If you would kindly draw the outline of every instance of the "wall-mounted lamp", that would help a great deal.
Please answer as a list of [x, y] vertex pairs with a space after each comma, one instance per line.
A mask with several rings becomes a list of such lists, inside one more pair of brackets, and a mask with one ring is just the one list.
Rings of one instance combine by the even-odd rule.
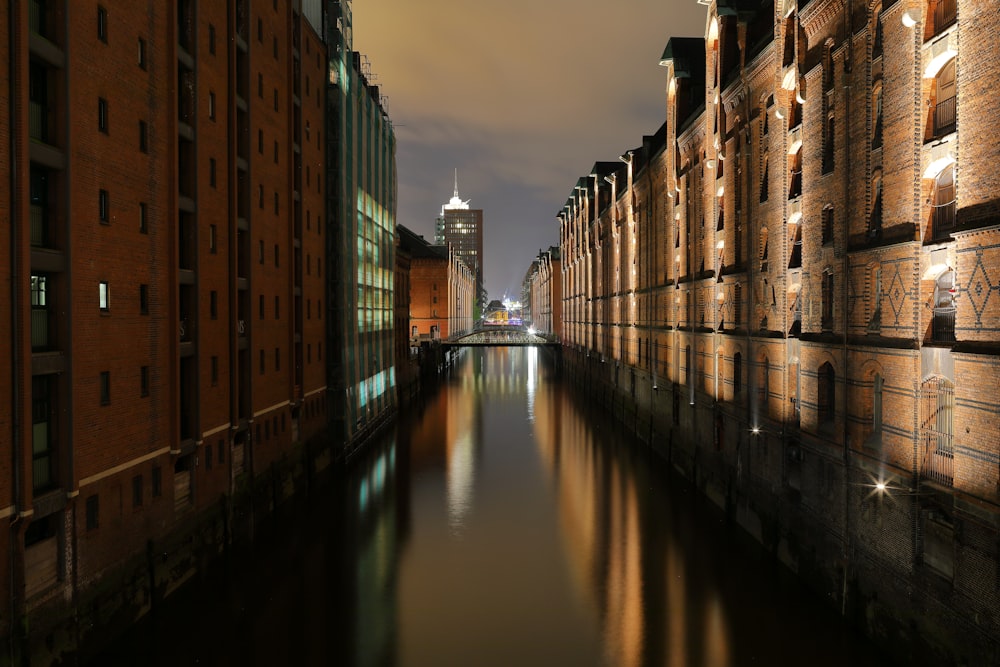
[[630, 150], [623, 154], [619, 156], [619, 160], [625, 163], [631, 163], [633, 156], [633, 151]]
[[911, 13], [912, 10], [906, 10], [902, 15], [901, 20], [903, 25], [908, 28], [913, 28], [917, 24], [917, 20]]

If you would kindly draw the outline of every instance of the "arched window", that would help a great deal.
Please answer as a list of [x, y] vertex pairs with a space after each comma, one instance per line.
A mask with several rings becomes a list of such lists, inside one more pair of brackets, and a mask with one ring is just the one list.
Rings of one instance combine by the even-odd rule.
[[759, 201], [764, 202], [768, 200], [769, 178], [769, 158], [767, 152], [764, 152], [762, 160], [762, 164]]
[[761, 229], [760, 242], [760, 272], [768, 272], [768, 263], [769, 245], [768, 232], [767, 228]]
[[883, 123], [883, 90], [882, 81], [878, 80], [873, 87], [872, 100], [872, 105], [873, 123], [871, 148], [874, 150], [882, 147]]
[[734, 293], [733, 312], [734, 326], [738, 327], [741, 323], [742, 297], [742, 285], [738, 283], [734, 286], [733, 295]]
[[758, 386], [758, 402], [762, 415], [768, 414], [768, 401], [770, 392], [769, 387], [769, 380], [770, 370], [769, 359], [765, 356], [760, 363], [759, 369]]
[[824, 332], [833, 331], [834, 315], [834, 276], [832, 271], [828, 270], [822, 274], [822, 289], [821, 293], [822, 299], [821, 328]]
[[868, 331], [872, 333], [876, 333], [880, 331], [881, 319], [881, 299], [883, 290], [882, 283], [882, 270], [880, 265], [876, 264], [871, 270], [869, 288], [869, 310], [871, 314], [868, 325]]
[[942, 273], [935, 282], [932, 327], [932, 339], [935, 341], [950, 342], [955, 340], [955, 317], [956, 313], [955, 296], [955, 272], [949, 268]]
[[735, 352], [733, 359], [733, 376], [734, 398], [740, 395], [742, 388], [742, 357], [740, 352]]
[[883, 380], [881, 374], [875, 373], [873, 380], [872, 413], [872, 430], [874, 434], [880, 434], [882, 430], [883, 404]]
[[955, 171], [953, 162], [940, 172], [934, 181], [933, 208], [933, 217], [932, 240], [944, 240], [950, 232], [954, 230], [956, 219]]
[[882, 174], [879, 170], [873, 177], [872, 182], [872, 203], [869, 218], [868, 231], [869, 237], [873, 238], [879, 236], [882, 230], [882, 220], [883, 216], [882, 209]]
[[935, 99], [933, 125], [933, 138], [939, 138], [954, 131], [956, 122], [956, 61], [953, 57], [949, 62], [942, 67], [935, 80]]
[[835, 131], [835, 117], [832, 109], [828, 111], [824, 128], [825, 130], [823, 138], [823, 160], [822, 169], [824, 174], [831, 172], [834, 168], [834, 153]]
[[921, 433], [924, 449], [924, 458], [922, 468], [922, 474], [936, 481], [950, 485], [953, 481], [953, 472], [954, 386], [948, 379], [939, 376], [929, 378], [921, 384]]
[[798, 197], [802, 194], [802, 151], [800, 146], [793, 154], [788, 156], [789, 179], [789, 186], [788, 199], [794, 199]]
[[819, 368], [817, 380], [818, 384], [817, 402], [818, 420], [820, 424], [832, 424], [835, 418], [836, 408], [836, 382], [835, 371], [830, 363], [826, 362]]

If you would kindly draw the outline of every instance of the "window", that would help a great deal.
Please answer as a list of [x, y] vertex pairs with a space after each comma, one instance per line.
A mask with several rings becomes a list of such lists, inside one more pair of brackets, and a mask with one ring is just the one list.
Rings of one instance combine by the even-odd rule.
[[258, 133], [258, 152], [263, 155], [263, 147], [264, 141], [263, 134], [263, 130], [259, 128]]
[[211, 254], [217, 254], [217, 228], [215, 224], [209, 224], [209, 249]]
[[872, 151], [882, 147], [883, 122], [882, 118], [883, 114], [883, 89], [881, 80], [875, 84], [873, 89], [872, 100], [873, 125], [872, 136]]
[[278, 164], [279, 160], [279, 144], [277, 140], [275, 140], [274, 144], [273, 157], [274, 164]]
[[768, 414], [768, 404], [770, 392], [769, 381], [770, 370], [769, 359], [764, 357], [759, 367], [758, 390], [758, 398], [761, 411], [764, 415]]
[[929, 26], [933, 31], [929, 37], [939, 34], [954, 23], [957, 17], [957, 0], [938, 0], [934, 8], [933, 23], [928, 19]]
[[820, 367], [818, 373], [818, 394], [817, 405], [819, 422], [821, 425], [828, 424], [832, 424], [835, 418], [836, 408], [836, 383], [835, 372], [831, 364], [827, 362]]
[[204, 454], [205, 466], [206, 470], [211, 470], [213, 463], [212, 459], [213, 457], [213, 451], [211, 445], [206, 445], [204, 449]]
[[210, 91], [208, 101], [208, 115], [211, 120], [216, 120], [216, 102], [215, 95], [214, 91]]
[[210, 378], [211, 386], [217, 386], [218, 382], [218, 356], [212, 356], [210, 364], [211, 372]]
[[99, 496], [95, 494], [86, 498], [86, 528], [88, 531], [95, 530], [99, 527]]
[[263, 39], [263, 28], [262, 19], [258, 16], [257, 23], [257, 37], [259, 42], [262, 43]]
[[140, 314], [147, 315], [149, 314], [149, 288], [148, 284], [140, 284], [139, 289], [139, 306]]
[[935, 102], [933, 110], [933, 138], [939, 138], [954, 132], [956, 123], [956, 59], [952, 58], [949, 62], [942, 67], [935, 80]]
[[208, 29], [208, 45], [209, 53], [213, 55], [215, 54], [216, 45], [215, 44], [215, 29], [213, 24], [209, 24]]
[[826, 332], [833, 331], [834, 307], [834, 276], [831, 270], [826, 270], [822, 276], [822, 302], [821, 329]]
[[274, 298], [274, 316], [276, 320], [280, 318], [280, 297], [276, 295]]
[[263, 99], [263, 78], [261, 73], [258, 73], [258, 94], [259, 98]]
[[259, 319], [262, 320], [264, 319], [264, 296], [262, 293], [259, 297]]
[[144, 153], [148, 153], [148, 127], [145, 121], [139, 120], [139, 150]]
[[147, 219], [147, 204], [140, 202], [139, 205], [139, 229], [140, 233], [144, 234], [148, 234]]
[[278, 58], [278, 41], [277, 36], [273, 37], [273, 56], [276, 61]]
[[150, 386], [150, 371], [149, 366], [141, 366], [140, 371], [140, 396], [145, 397], [149, 396]]
[[835, 130], [835, 118], [832, 110], [828, 112], [826, 123], [824, 126], [822, 172], [825, 174], [834, 170], [834, 152]]
[[869, 218], [868, 231], [869, 237], [874, 238], [880, 235], [882, 230], [882, 177], [881, 172], [876, 172], [872, 182], [872, 204]]
[[259, 375], [263, 375], [265, 371], [265, 353], [262, 348], [259, 352]]
[[740, 395], [742, 388], [742, 357], [740, 352], [735, 352], [733, 359], [733, 386], [734, 398]]
[[99, 5], [98, 7], [97, 20], [97, 35], [100, 41], [107, 43], [108, 41], [108, 18], [107, 11], [104, 7]]
[[104, 406], [109, 405], [111, 400], [110, 397], [110, 371], [102, 371], [99, 375], [99, 390], [100, 404]]
[[759, 201], [764, 202], [768, 200], [769, 178], [769, 158], [767, 153], [765, 152], [763, 156], [760, 186], [760, 194]]
[[99, 221], [105, 224], [110, 223], [109, 200], [109, 194], [107, 190], [101, 189], [99, 191]]
[[219, 464], [223, 464], [225, 461], [225, 444], [224, 440], [220, 439], [217, 444], [217, 459]]
[[264, 250], [264, 240], [260, 239], [258, 245], [259, 264], [264, 264], [265, 251]]
[[209, 183], [212, 188], [217, 188], [216, 167], [216, 162], [215, 158], [209, 158]]
[[956, 221], [956, 204], [954, 175], [955, 173], [954, 162], [942, 170], [935, 179], [934, 185], [932, 225], [932, 240], [945, 240], [955, 227]]
[[802, 152], [801, 147], [796, 152], [788, 157], [789, 169], [789, 186], [788, 199], [794, 199], [802, 195]]
[[146, 43], [144, 39], [140, 37], [137, 42], [137, 63], [140, 68], [144, 70], [146, 69]]
[[210, 290], [210, 318], [213, 320], [217, 319], [218, 314], [217, 301], [217, 290]]
[[280, 254], [279, 245], [275, 243], [274, 248], [274, 263], [277, 268], [280, 263]]
[[275, 111], [279, 111], [278, 95], [278, 91], [276, 87], [273, 92], [273, 106]]
[[767, 273], [769, 266], [768, 260], [769, 254], [769, 236], [767, 228], [763, 228], [761, 231], [760, 242], [760, 271], [763, 273]]
[[877, 265], [872, 268], [871, 275], [870, 290], [870, 305], [871, 315], [868, 326], [868, 331], [872, 333], [876, 333], [880, 331], [881, 319], [881, 299], [883, 290], [882, 285], [882, 270], [880, 265]]
[[258, 190], [258, 194], [259, 208], [263, 209], [264, 205], [264, 194], [263, 185], [259, 183]]
[[107, 281], [99, 281], [99, 309], [102, 311], [109, 311], [110, 307], [110, 302], [109, 285]]
[[31, 380], [32, 428], [32, 489], [36, 494], [48, 490], [54, 483], [54, 449], [55, 438], [51, 436], [52, 430], [51, 426], [54, 416], [52, 399], [55, 394], [55, 376], [43, 375], [34, 375]]
[[132, 499], [133, 508], [141, 507], [143, 503], [143, 480], [142, 475], [135, 475], [132, 480], [132, 491], [133, 501]]
[[152, 468], [152, 495], [154, 498], [162, 496], [162, 468], [158, 465], [154, 465]]
[[103, 133], [107, 134], [109, 125], [108, 120], [108, 104], [107, 100], [103, 98], [99, 98], [98, 103], [98, 129]]
[[832, 206], [828, 205], [823, 208], [822, 213], [821, 237], [823, 246], [833, 243], [834, 227], [834, 210]]
[[274, 211], [275, 215], [279, 215], [279, 196], [278, 192], [274, 192], [274, 198], [273, 196], [274, 204]]
[[275, 371], [280, 371], [281, 367], [280, 348], [275, 348], [274, 352], [275, 366]]
[[875, 373], [873, 380], [873, 402], [872, 425], [873, 433], [878, 434], [882, 432], [883, 404], [883, 381], [882, 377], [879, 373]]

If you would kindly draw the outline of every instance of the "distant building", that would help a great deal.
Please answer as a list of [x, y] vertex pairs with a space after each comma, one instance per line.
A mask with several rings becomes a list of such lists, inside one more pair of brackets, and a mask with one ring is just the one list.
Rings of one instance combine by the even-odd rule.
[[410, 256], [410, 338], [448, 338], [471, 332], [473, 325], [473, 313], [475, 296], [475, 277], [470, 268], [449, 247], [430, 244], [421, 237], [399, 225], [400, 248]]
[[528, 314], [525, 319], [530, 318], [531, 326], [539, 333], [554, 334], [558, 339], [562, 334], [562, 278], [559, 246], [552, 246], [546, 251], [541, 252], [533, 262], [521, 291], [528, 295]]
[[332, 436], [350, 448], [395, 411], [394, 327], [393, 295], [396, 195], [396, 145], [393, 127], [382, 103], [378, 87], [371, 84], [367, 61], [352, 49], [351, 3], [347, 0], [330, 0], [328, 24], [331, 70], [327, 85], [328, 109], [326, 126], [327, 158], [326, 282], [328, 287], [326, 304], [328, 401]]
[[483, 246], [484, 240], [483, 213], [482, 209], [470, 209], [468, 201], [464, 201], [459, 197], [457, 175], [456, 171], [454, 194], [450, 201], [442, 206], [441, 215], [436, 219], [435, 245], [450, 245], [457, 256], [471, 268], [475, 277], [477, 313], [481, 309], [484, 297], [483, 272]]

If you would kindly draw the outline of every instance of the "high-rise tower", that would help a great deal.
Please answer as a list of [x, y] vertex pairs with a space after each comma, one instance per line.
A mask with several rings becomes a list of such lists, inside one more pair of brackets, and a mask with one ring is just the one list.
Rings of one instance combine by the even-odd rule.
[[456, 169], [454, 193], [450, 201], [442, 206], [441, 213], [436, 222], [435, 243], [439, 245], [450, 245], [458, 257], [475, 272], [476, 280], [477, 309], [481, 309], [484, 297], [483, 282], [483, 209], [470, 209], [468, 200], [464, 201], [459, 197], [457, 173]]

